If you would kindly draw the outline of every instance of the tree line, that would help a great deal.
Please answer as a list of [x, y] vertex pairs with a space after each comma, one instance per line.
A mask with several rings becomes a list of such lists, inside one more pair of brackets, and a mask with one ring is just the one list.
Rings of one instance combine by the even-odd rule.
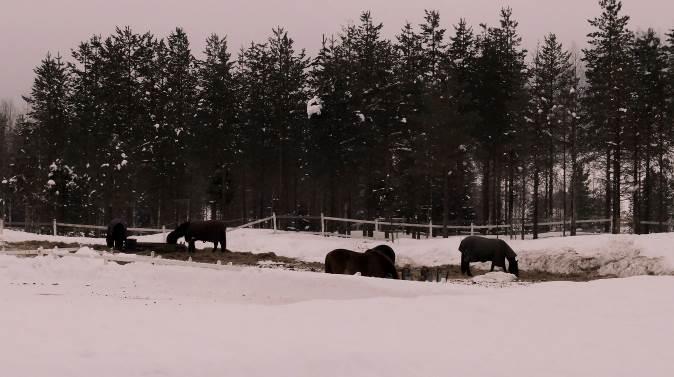
[[599, 0], [601, 14], [592, 20], [587, 48], [575, 52], [563, 46], [554, 34], [548, 34], [532, 53], [525, 50], [511, 8], [502, 8], [498, 25], [469, 26], [462, 18], [448, 31], [441, 25], [439, 12], [426, 10], [421, 25], [406, 23], [392, 41], [381, 36], [382, 27], [368, 11], [338, 34], [324, 37], [316, 57], [308, 57], [283, 28], [275, 28], [267, 41], [250, 43], [233, 56], [224, 36], [208, 36], [202, 60], [194, 57], [186, 33], [178, 27], [166, 39], [120, 27], [108, 37], [94, 36], [73, 49], [69, 59], [48, 54], [37, 67], [31, 93], [24, 97], [30, 109], [10, 127], [9, 115], [0, 115], [0, 197], [4, 216], [37, 221], [54, 218], [71, 222], [102, 223], [120, 215], [136, 225], [172, 224], [190, 218], [247, 219], [275, 214], [328, 215], [355, 218], [397, 218], [441, 224], [507, 224], [565, 218], [574, 232], [576, 218], [612, 217], [612, 232], [620, 232], [621, 220], [627, 219], [636, 233], [650, 230], [640, 221], [666, 221], [671, 215], [674, 184], [671, 165], [674, 118], [674, 29], [663, 36], [652, 30], [633, 32], [618, 0]]

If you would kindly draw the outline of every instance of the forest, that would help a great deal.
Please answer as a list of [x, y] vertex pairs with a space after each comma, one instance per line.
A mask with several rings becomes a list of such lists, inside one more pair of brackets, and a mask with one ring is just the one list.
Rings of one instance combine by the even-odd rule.
[[651, 231], [642, 221], [668, 221], [673, 210], [672, 151], [674, 139], [674, 29], [662, 35], [653, 30], [632, 30], [619, 0], [600, 0], [583, 50], [568, 49], [551, 33], [543, 36], [534, 52], [524, 49], [513, 9], [502, 8], [498, 25], [470, 25], [462, 18], [445, 28], [437, 11], [426, 10], [421, 25], [404, 24], [392, 40], [382, 36], [382, 25], [369, 10], [335, 35], [324, 35], [317, 56], [309, 56], [281, 26], [272, 30], [268, 38], [232, 52], [225, 36], [211, 35], [198, 59], [183, 28], [177, 28], [165, 38], [120, 27], [109, 36], [94, 35], [73, 48], [69, 55], [49, 54], [37, 65], [31, 91], [24, 96], [30, 110], [20, 115], [7, 104], [0, 109], [0, 217], [17, 221], [59, 221], [100, 225], [117, 216], [136, 226], [172, 225], [190, 218], [253, 219], [275, 214], [335, 216], [360, 219], [395, 218], [446, 225], [522, 223], [566, 219], [574, 232], [576, 219], [611, 218], [611, 233], [628, 230], [638, 233]]

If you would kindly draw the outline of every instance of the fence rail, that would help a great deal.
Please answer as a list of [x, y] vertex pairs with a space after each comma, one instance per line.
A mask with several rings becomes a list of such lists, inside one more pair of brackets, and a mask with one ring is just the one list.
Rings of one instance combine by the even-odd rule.
[[[434, 230], [444, 229], [457, 231], [472, 234], [479, 230], [503, 229], [512, 234], [522, 231], [522, 227], [529, 228], [535, 227], [533, 223], [506, 224], [468, 225], [441, 225], [430, 222], [425, 224], [402, 222], [381, 219], [369, 220], [344, 218], [328, 216], [303, 216], [281, 215], [272, 214], [271, 216], [256, 220], [234, 227], [228, 228], [227, 232], [254, 226], [260, 224], [269, 223], [271, 229], [278, 230], [278, 220], [320, 220], [320, 236], [332, 235], [336, 233], [328, 231], [327, 222], [334, 222], [345, 223], [348, 230], [345, 235], [350, 237], [351, 225], [356, 224], [363, 224], [374, 225], [374, 229], [370, 228], [369, 236], [374, 237], [373, 232], [384, 232], [387, 236], [401, 232], [401, 228], [406, 232], [413, 228], [421, 229], [415, 232], [418, 239], [420, 233], [425, 233], [427, 238], [434, 237]], [[50, 223], [37, 223], [15, 222], [7, 223], [0, 219], [0, 235], [6, 226], [17, 226], [29, 224], [43, 226], [41, 227], [51, 226], [53, 235], [58, 235], [58, 228], [107, 230], [106, 226], [66, 223], [62, 223], [54, 221]], [[593, 224], [612, 223], [612, 219], [599, 218], [597, 219], [586, 219], [576, 220], [574, 224]], [[166, 233], [166, 226], [160, 228], [128, 228], [129, 231], [145, 233]], [[570, 227], [572, 221], [546, 221], [537, 223], [536, 226], [559, 226]], [[641, 221], [640, 224], [666, 226], [667, 230], [671, 231], [673, 223], [671, 219], [665, 222], [653, 221]], [[311, 233], [318, 234], [318, 231], [307, 231]]]

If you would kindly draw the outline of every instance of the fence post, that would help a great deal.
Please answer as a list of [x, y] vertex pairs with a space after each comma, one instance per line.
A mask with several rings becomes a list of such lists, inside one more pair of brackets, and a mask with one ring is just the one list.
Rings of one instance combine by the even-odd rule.
[[0, 235], [2, 235], [4, 231], [4, 219], [0, 218]]
[[474, 235], [474, 224], [475, 223], [471, 222], [470, 229], [470, 234], [471, 236]]
[[[378, 232], [379, 232], [379, 224], [378, 219], [375, 218], [374, 223], [375, 221], [375, 230], [373, 231]], [[373, 236], [374, 238], [374, 235]]]
[[273, 212], [272, 215], [272, 219], [274, 234], [277, 230], [277, 221], [275, 212]]
[[57, 225], [55, 217], [53, 220], [53, 235], [56, 236], [57, 234]]
[[321, 211], [320, 218], [320, 230], [321, 236], [324, 236], [325, 228], [324, 219], [324, 215]]
[[166, 237], [166, 230], [165, 225], [162, 225], [162, 238], [165, 239]]
[[432, 232], [433, 227], [432, 223], [432, 219], [430, 219], [429, 222], [429, 231], [428, 238], [432, 238], [433, 237]]

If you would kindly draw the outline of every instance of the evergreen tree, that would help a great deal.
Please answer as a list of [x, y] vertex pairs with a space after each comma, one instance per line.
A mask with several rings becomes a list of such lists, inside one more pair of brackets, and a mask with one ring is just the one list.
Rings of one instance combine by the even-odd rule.
[[168, 94], [165, 111], [165, 126], [160, 128], [158, 145], [160, 149], [165, 171], [168, 173], [166, 185], [169, 189], [168, 197], [174, 207], [174, 218], [177, 223], [188, 220], [192, 213], [191, 203], [193, 199], [190, 193], [195, 191], [192, 186], [192, 176], [187, 168], [189, 162], [187, 158], [190, 145], [194, 143], [196, 103], [196, 87], [195, 60], [190, 50], [188, 38], [185, 32], [179, 27], [167, 37], [165, 90]]
[[31, 175], [23, 175], [24, 193], [24, 200], [27, 205], [32, 205], [48, 210], [53, 218], [64, 218], [64, 204], [63, 195], [68, 191], [68, 182], [63, 179], [54, 179], [49, 175], [51, 166], [56, 163], [65, 150], [71, 113], [69, 106], [68, 97], [70, 93], [69, 76], [68, 70], [60, 55], [53, 57], [48, 54], [35, 71], [36, 76], [29, 97], [23, 97], [30, 107], [28, 114], [29, 121], [23, 123], [20, 132], [23, 147], [20, 151], [26, 164], [22, 168], [34, 170]]
[[[649, 30], [637, 36], [633, 45], [634, 67], [630, 112], [632, 116], [631, 126], [626, 132], [631, 152], [630, 158], [632, 166], [632, 226], [635, 233], [640, 234], [642, 227], [640, 221], [655, 218], [663, 221], [667, 206], [664, 202], [653, 203], [654, 191], [664, 192], [664, 182], [658, 179], [658, 186], [654, 185], [654, 178], [651, 171], [657, 157], [659, 176], [667, 171], [664, 160], [670, 145], [669, 134], [663, 129], [666, 118], [667, 97], [666, 90], [666, 55], [659, 38], [653, 30]], [[663, 205], [663, 212], [655, 214], [652, 210]]]
[[584, 50], [584, 58], [587, 68], [586, 74], [588, 86], [586, 105], [590, 114], [595, 133], [600, 138], [599, 146], [605, 150], [606, 208], [606, 215], [612, 218], [613, 227], [612, 233], [620, 233], [620, 214], [622, 167], [624, 147], [624, 134], [628, 119], [629, 95], [630, 47], [632, 35], [627, 28], [629, 17], [621, 14], [622, 4], [620, 0], [600, 0], [599, 4], [602, 9], [602, 15], [589, 21], [595, 30], [588, 34], [590, 47]]
[[476, 83], [475, 96], [477, 110], [480, 114], [481, 124], [472, 130], [473, 135], [479, 144], [478, 158], [482, 166], [482, 203], [481, 220], [488, 223], [497, 223], [504, 218], [502, 211], [504, 207], [502, 185], [505, 179], [507, 190], [506, 213], [508, 222], [512, 222], [514, 197], [514, 175], [517, 164], [517, 157], [513, 142], [520, 136], [517, 132], [524, 121], [527, 97], [525, 87], [527, 80], [527, 70], [524, 61], [527, 51], [521, 48], [521, 38], [517, 33], [517, 23], [512, 17], [512, 9], [506, 8], [501, 11], [500, 27], [496, 28], [483, 25], [483, 30], [478, 40], [479, 55], [476, 61]]
[[[394, 46], [396, 53], [396, 59], [394, 69], [395, 80], [398, 94], [396, 116], [399, 123], [397, 137], [392, 142], [391, 148], [393, 156], [392, 165], [394, 181], [393, 185], [397, 194], [394, 206], [400, 209], [399, 215], [411, 219], [418, 220], [421, 213], [421, 206], [428, 201], [428, 195], [424, 195], [418, 187], [420, 182], [430, 183], [427, 171], [421, 169], [423, 163], [428, 160], [424, 158], [426, 154], [424, 150], [420, 150], [417, 146], [422, 145], [427, 139], [422, 129], [423, 125], [424, 111], [423, 94], [425, 90], [424, 69], [424, 53], [422, 45], [422, 38], [408, 21], [396, 37], [397, 42]], [[424, 191], [429, 192], [430, 186]]]
[[196, 143], [194, 151], [199, 157], [198, 171], [200, 176], [207, 177], [207, 193], [214, 206], [212, 210], [215, 217], [225, 218], [225, 207], [231, 202], [233, 194], [232, 180], [233, 168], [240, 146], [238, 142], [238, 86], [233, 70], [233, 62], [227, 48], [227, 40], [213, 34], [206, 40], [205, 60], [200, 63], [198, 74], [198, 84], [199, 88], [197, 114], [197, 123], [194, 128], [194, 139]]
[[[563, 189], [563, 199], [565, 203], [566, 193], [566, 148], [569, 130], [571, 123], [576, 121], [575, 111], [568, 108], [575, 106], [574, 101], [577, 82], [570, 59], [571, 53], [564, 50], [554, 34], [548, 34], [544, 40], [543, 46], [538, 48], [534, 58], [534, 63], [531, 73], [531, 113], [528, 118], [533, 124], [534, 129], [531, 135], [533, 139], [531, 143], [534, 187], [532, 204], [533, 208], [533, 235], [537, 238], [537, 225], [539, 214], [538, 188], [540, 180], [539, 173], [545, 172], [544, 218], [552, 220], [553, 212], [553, 197], [557, 164], [557, 157], [562, 151]], [[564, 215], [566, 207], [564, 203], [562, 214]]]

